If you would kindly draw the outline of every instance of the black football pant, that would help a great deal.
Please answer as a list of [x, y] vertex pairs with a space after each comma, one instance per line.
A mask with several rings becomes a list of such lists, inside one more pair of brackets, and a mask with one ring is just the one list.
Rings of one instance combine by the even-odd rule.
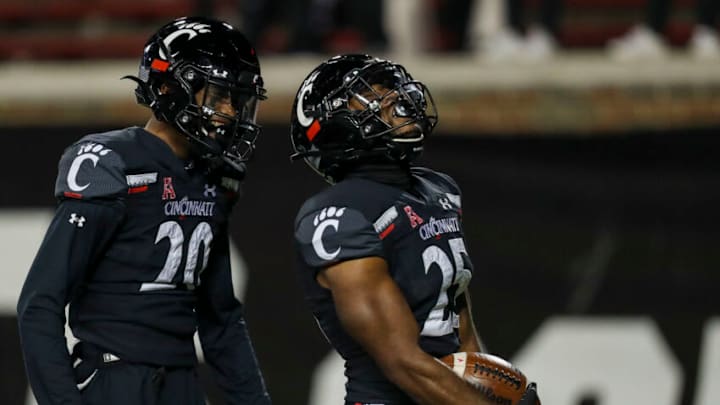
[[164, 367], [126, 362], [85, 343], [79, 343], [80, 347], [73, 351], [75, 366], [76, 381], [83, 397], [83, 404], [97, 405], [205, 405], [205, 396], [200, 384], [194, 367]]

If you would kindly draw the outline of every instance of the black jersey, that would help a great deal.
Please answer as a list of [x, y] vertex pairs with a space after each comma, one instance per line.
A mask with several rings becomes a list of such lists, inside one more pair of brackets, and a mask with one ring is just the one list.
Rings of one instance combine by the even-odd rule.
[[[25, 348], [29, 378], [51, 371], [39, 370], [32, 360], [44, 350], [65, 351], [56, 341], [42, 340], [39, 321], [46, 322], [51, 330], [64, 318], [41, 316], [45, 311], [56, 312], [69, 302], [69, 323], [74, 335], [130, 362], [167, 366], [192, 366], [197, 363], [193, 336], [198, 329], [208, 363], [223, 369], [220, 385], [232, 392], [233, 385], [253, 377], [260, 381], [255, 360], [248, 342], [240, 304], [233, 295], [229, 260], [228, 217], [239, 187], [238, 180], [208, 174], [207, 170], [180, 160], [162, 140], [140, 128], [134, 128], [87, 136], [67, 148], [61, 159], [55, 192], [60, 201], [57, 212], [28, 276], [18, 305], [21, 333], [38, 328], [22, 340]], [[59, 392], [66, 387], [48, 387], [48, 391]], [[61, 367], [55, 375], [69, 370]]]
[[472, 266], [468, 257], [461, 228], [461, 203], [460, 192], [454, 181], [446, 175], [424, 168], [413, 168], [413, 188], [408, 191], [362, 178], [349, 178], [329, 188], [308, 200], [301, 209], [296, 220], [295, 234], [300, 260], [299, 270], [306, 297], [322, 331], [333, 346], [346, 361], [345, 372], [348, 379], [346, 402], [364, 402], [382, 401], [400, 404], [411, 403], [410, 399], [386, 379], [368, 353], [344, 331], [337, 316], [330, 291], [321, 287], [316, 280], [317, 271], [335, 263], [355, 258], [377, 256], [387, 260], [390, 273], [405, 297], [421, 330], [419, 343], [422, 349], [433, 356], [441, 356], [457, 351], [459, 344], [457, 333], [459, 319], [456, 304], [471, 278]]
[[[224, 234], [231, 202], [222, 186], [209, 180], [202, 169], [188, 170], [162, 140], [141, 129], [87, 136], [69, 148], [61, 160], [56, 186], [56, 197], [68, 199], [122, 201], [123, 210], [118, 210], [118, 222], [111, 231], [114, 237], [93, 264], [91, 273], [70, 306], [70, 325], [77, 338], [92, 342], [130, 361], [169, 365], [192, 365], [196, 361], [192, 339], [196, 324], [195, 310], [196, 301], [195, 288], [202, 283], [200, 275], [207, 265], [215, 237]], [[144, 344], [137, 345], [139, 336]]]

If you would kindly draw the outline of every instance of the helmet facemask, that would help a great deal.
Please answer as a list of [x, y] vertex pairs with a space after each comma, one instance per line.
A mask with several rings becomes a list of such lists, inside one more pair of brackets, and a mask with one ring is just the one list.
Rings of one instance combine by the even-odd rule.
[[385, 62], [349, 72], [343, 79], [343, 85], [324, 99], [323, 104], [328, 111], [328, 120], [341, 116], [353, 128], [353, 132], [362, 139], [362, 148], [356, 149], [359, 156], [383, 156], [394, 161], [411, 161], [421, 153], [424, 139], [432, 130], [437, 122], [437, 110], [433, 99], [427, 87], [421, 82], [412, 79], [402, 66]]
[[258, 101], [265, 99], [264, 90], [257, 82], [257, 76], [247, 73], [239, 78], [233, 78], [231, 73], [226, 70], [216, 68], [202, 69], [192, 65], [187, 65], [177, 70], [172, 80], [180, 85], [175, 89], [171, 86], [171, 92], [180, 93], [171, 97], [185, 99], [178, 105], [185, 105], [175, 114], [170, 114], [170, 123], [188, 137], [195, 153], [210, 162], [211, 166], [220, 166], [224, 163], [240, 173], [245, 171], [243, 163], [250, 159], [255, 148], [255, 142], [261, 128], [255, 124]]
[[349, 81], [346, 93], [348, 107], [350, 111], [349, 118], [359, 130], [363, 138], [371, 145], [386, 147], [395, 160], [410, 160], [422, 151], [423, 138], [431, 132], [437, 121], [437, 111], [430, 92], [423, 83], [410, 79], [402, 69], [383, 70], [378, 74], [372, 74], [361, 76]]

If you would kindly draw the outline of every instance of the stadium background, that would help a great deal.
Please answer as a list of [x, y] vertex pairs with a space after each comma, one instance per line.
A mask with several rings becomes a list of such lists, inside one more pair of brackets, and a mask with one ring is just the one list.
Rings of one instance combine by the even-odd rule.
[[[691, 60], [682, 48], [690, 30], [692, 1], [679, 1], [667, 36], [676, 47], [670, 59], [660, 63], [618, 63], [607, 58], [601, 45], [641, 17], [641, 1], [575, 0], [567, 3], [560, 55], [537, 64], [490, 64], [442, 41], [434, 41], [423, 52], [397, 59], [432, 89], [441, 112], [440, 128], [428, 142], [423, 161], [454, 176], [463, 188], [468, 248], [477, 270], [471, 286], [476, 324], [490, 351], [512, 360], [539, 382], [545, 403], [553, 405], [708, 405], [720, 403], [720, 248], [720, 162], [720, 63]], [[53, 210], [52, 191], [57, 161], [64, 146], [86, 133], [122, 126], [143, 124], [147, 112], [133, 103], [132, 84], [116, 79], [135, 71], [142, 42], [160, 22], [208, 4], [179, 0], [129, 1], [121, 7], [105, 1], [3, 0], [0, 8], [0, 166], [3, 181], [0, 196], [0, 254], [4, 281], [0, 287], [0, 393], [5, 404], [33, 404], [24, 375], [14, 312], [19, 289]], [[339, 366], [305, 307], [296, 281], [292, 245], [292, 220], [301, 202], [325, 185], [300, 163], [290, 164], [287, 120], [294, 92], [302, 79], [327, 53], [285, 53], [270, 32], [260, 53], [270, 98], [262, 107], [260, 121], [265, 127], [232, 227], [238, 276], [238, 294], [244, 297], [250, 330], [274, 403], [322, 405], [340, 403], [343, 379]], [[231, 20], [237, 17], [237, 3], [216, 0], [209, 12]], [[364, 44], [339, 34], [329, 46], [333, 51], [352, 50]], [[203, 368], [211, 403], [221, 403], [211, 376]]]

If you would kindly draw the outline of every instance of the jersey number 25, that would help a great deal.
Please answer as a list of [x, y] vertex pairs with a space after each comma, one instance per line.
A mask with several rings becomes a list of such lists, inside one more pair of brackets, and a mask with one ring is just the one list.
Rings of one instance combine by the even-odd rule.
[[472, 275], [470, 270], [465, 267], [465, 261], [463, 256], [468, 254], [462, 237], [447, 240], [453, 257], [452, 261], [444, 250], [436, 245], [429, 246], [421, 253], [426, 275], [434, 264], [438, 265], [442, 273], [442, 283], [436, 303], [424, 323], [420, 334], [424, 336], [442, 336], [452, 333], [458, 322], [458, 316], [454, 311], [454, 301], [466, 288]]

